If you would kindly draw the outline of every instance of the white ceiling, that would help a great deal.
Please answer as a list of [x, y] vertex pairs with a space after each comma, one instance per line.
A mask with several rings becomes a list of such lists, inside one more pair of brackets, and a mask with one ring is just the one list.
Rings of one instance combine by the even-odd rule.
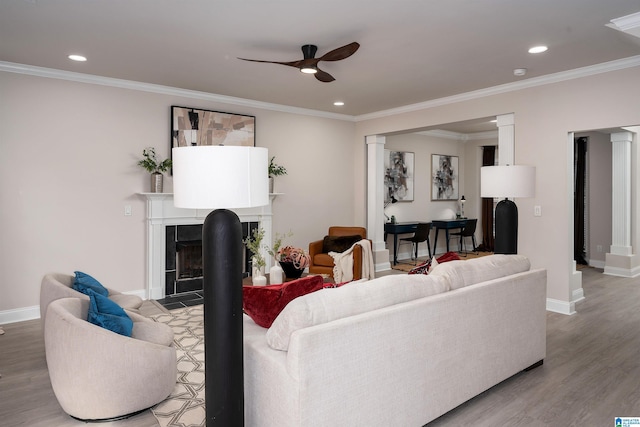
[[[308, 109], [358, 116], [514, 82], [640, 55], [640, 39], [606, 26], [611, 20], [640, 11], [640, 0], [204, 0], [1, 0], [0, 5], [0, 61], [10, 62], [150, 83]], [[318, 65], [337, 79], [325, 84], [288, 66], [240, 61], [237, 57], [281, 61], [302, 59], [301, 44], [317, 44], [317, 56], [354, 41], [362, 45], [352, 57], [336, 62], [322, 62]], [[549, 51], [536, 55], [527, 53], [529, 47], [540, 44], [549, 45]], [[73, 52], [89, 57], [86, 63], [75, 63], [66, 58]], [[514, 77], [513, 68], [527, 68], [526, 77]], [[335, 99], [347, 103], [342, 108], [331, 105]]]

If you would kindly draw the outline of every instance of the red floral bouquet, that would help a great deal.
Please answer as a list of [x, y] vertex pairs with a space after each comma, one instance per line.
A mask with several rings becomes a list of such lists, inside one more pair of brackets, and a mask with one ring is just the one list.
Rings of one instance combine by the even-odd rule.
[[291, 246], [285, 246], [278, 249], [278, 260], [281, 262], [292, 263], [295, 268], [301, 270], [305, 269], [310, 263], [310, 258], [307, 252], [300, 248], [296, 248]]

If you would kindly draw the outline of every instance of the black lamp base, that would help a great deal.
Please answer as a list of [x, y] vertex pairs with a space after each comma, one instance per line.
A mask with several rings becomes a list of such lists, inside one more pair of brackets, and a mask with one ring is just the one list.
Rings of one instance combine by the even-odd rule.
[[206, 426], [239, 427], [244, 426], [243, 337], [242, 306], [242, 227], [238, 216], [230, 210], [220, 209], [212, 212], [206, 217], [203, 228], [203, 264], [204, 312], [205, 376]]
[[516, 204], [512, 200], [504, 199], [497, 204], [495, 212], [495, 231], [494, 254], [517, 254], [518, 217], [518, 212]]

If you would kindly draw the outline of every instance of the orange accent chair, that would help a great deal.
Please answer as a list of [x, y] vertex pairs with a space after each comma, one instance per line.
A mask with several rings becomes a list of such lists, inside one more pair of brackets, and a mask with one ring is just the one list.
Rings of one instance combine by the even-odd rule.
[[[309, 253], [310, 257], [309, 274], [328, 274], [333, 278], [334, 259], [328, 253], [323, 252], [324, 244], [324, 239], [309, 243]], [[366, 228], [359, 227], [331, 226], [328, 231], [328, 237], [355, 236], [359, 236], [363, 239], [366, 239]], [[362, 247], [358, 245], [354, 247], [353, 254], [354, 265], [353, 266], [353, 280], [358, 280], [362, 278]]]

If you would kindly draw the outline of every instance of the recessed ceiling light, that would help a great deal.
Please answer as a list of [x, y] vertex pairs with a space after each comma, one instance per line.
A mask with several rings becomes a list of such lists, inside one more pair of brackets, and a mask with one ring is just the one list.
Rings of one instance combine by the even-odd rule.
[[344, 106], [344, 102], [342, 101], [337, 101], [332, 104], [335, 106]]
[[83, 62], [87, 61], [87, 58], [81, 55], [73, 54], [71, 55], [69, 55], [68, 58], [74, 61]]
[[518, 68], [513, 70], [513, 74], [516, 76], [523, 76], [526, 74], [527, 70], [526, 68]]
[[541, 53], [547, 51], [549, 47], [541, 45], [539, 46], [535, 46], [529, 49], [528, 52], [533, 54], [537, 53]]

